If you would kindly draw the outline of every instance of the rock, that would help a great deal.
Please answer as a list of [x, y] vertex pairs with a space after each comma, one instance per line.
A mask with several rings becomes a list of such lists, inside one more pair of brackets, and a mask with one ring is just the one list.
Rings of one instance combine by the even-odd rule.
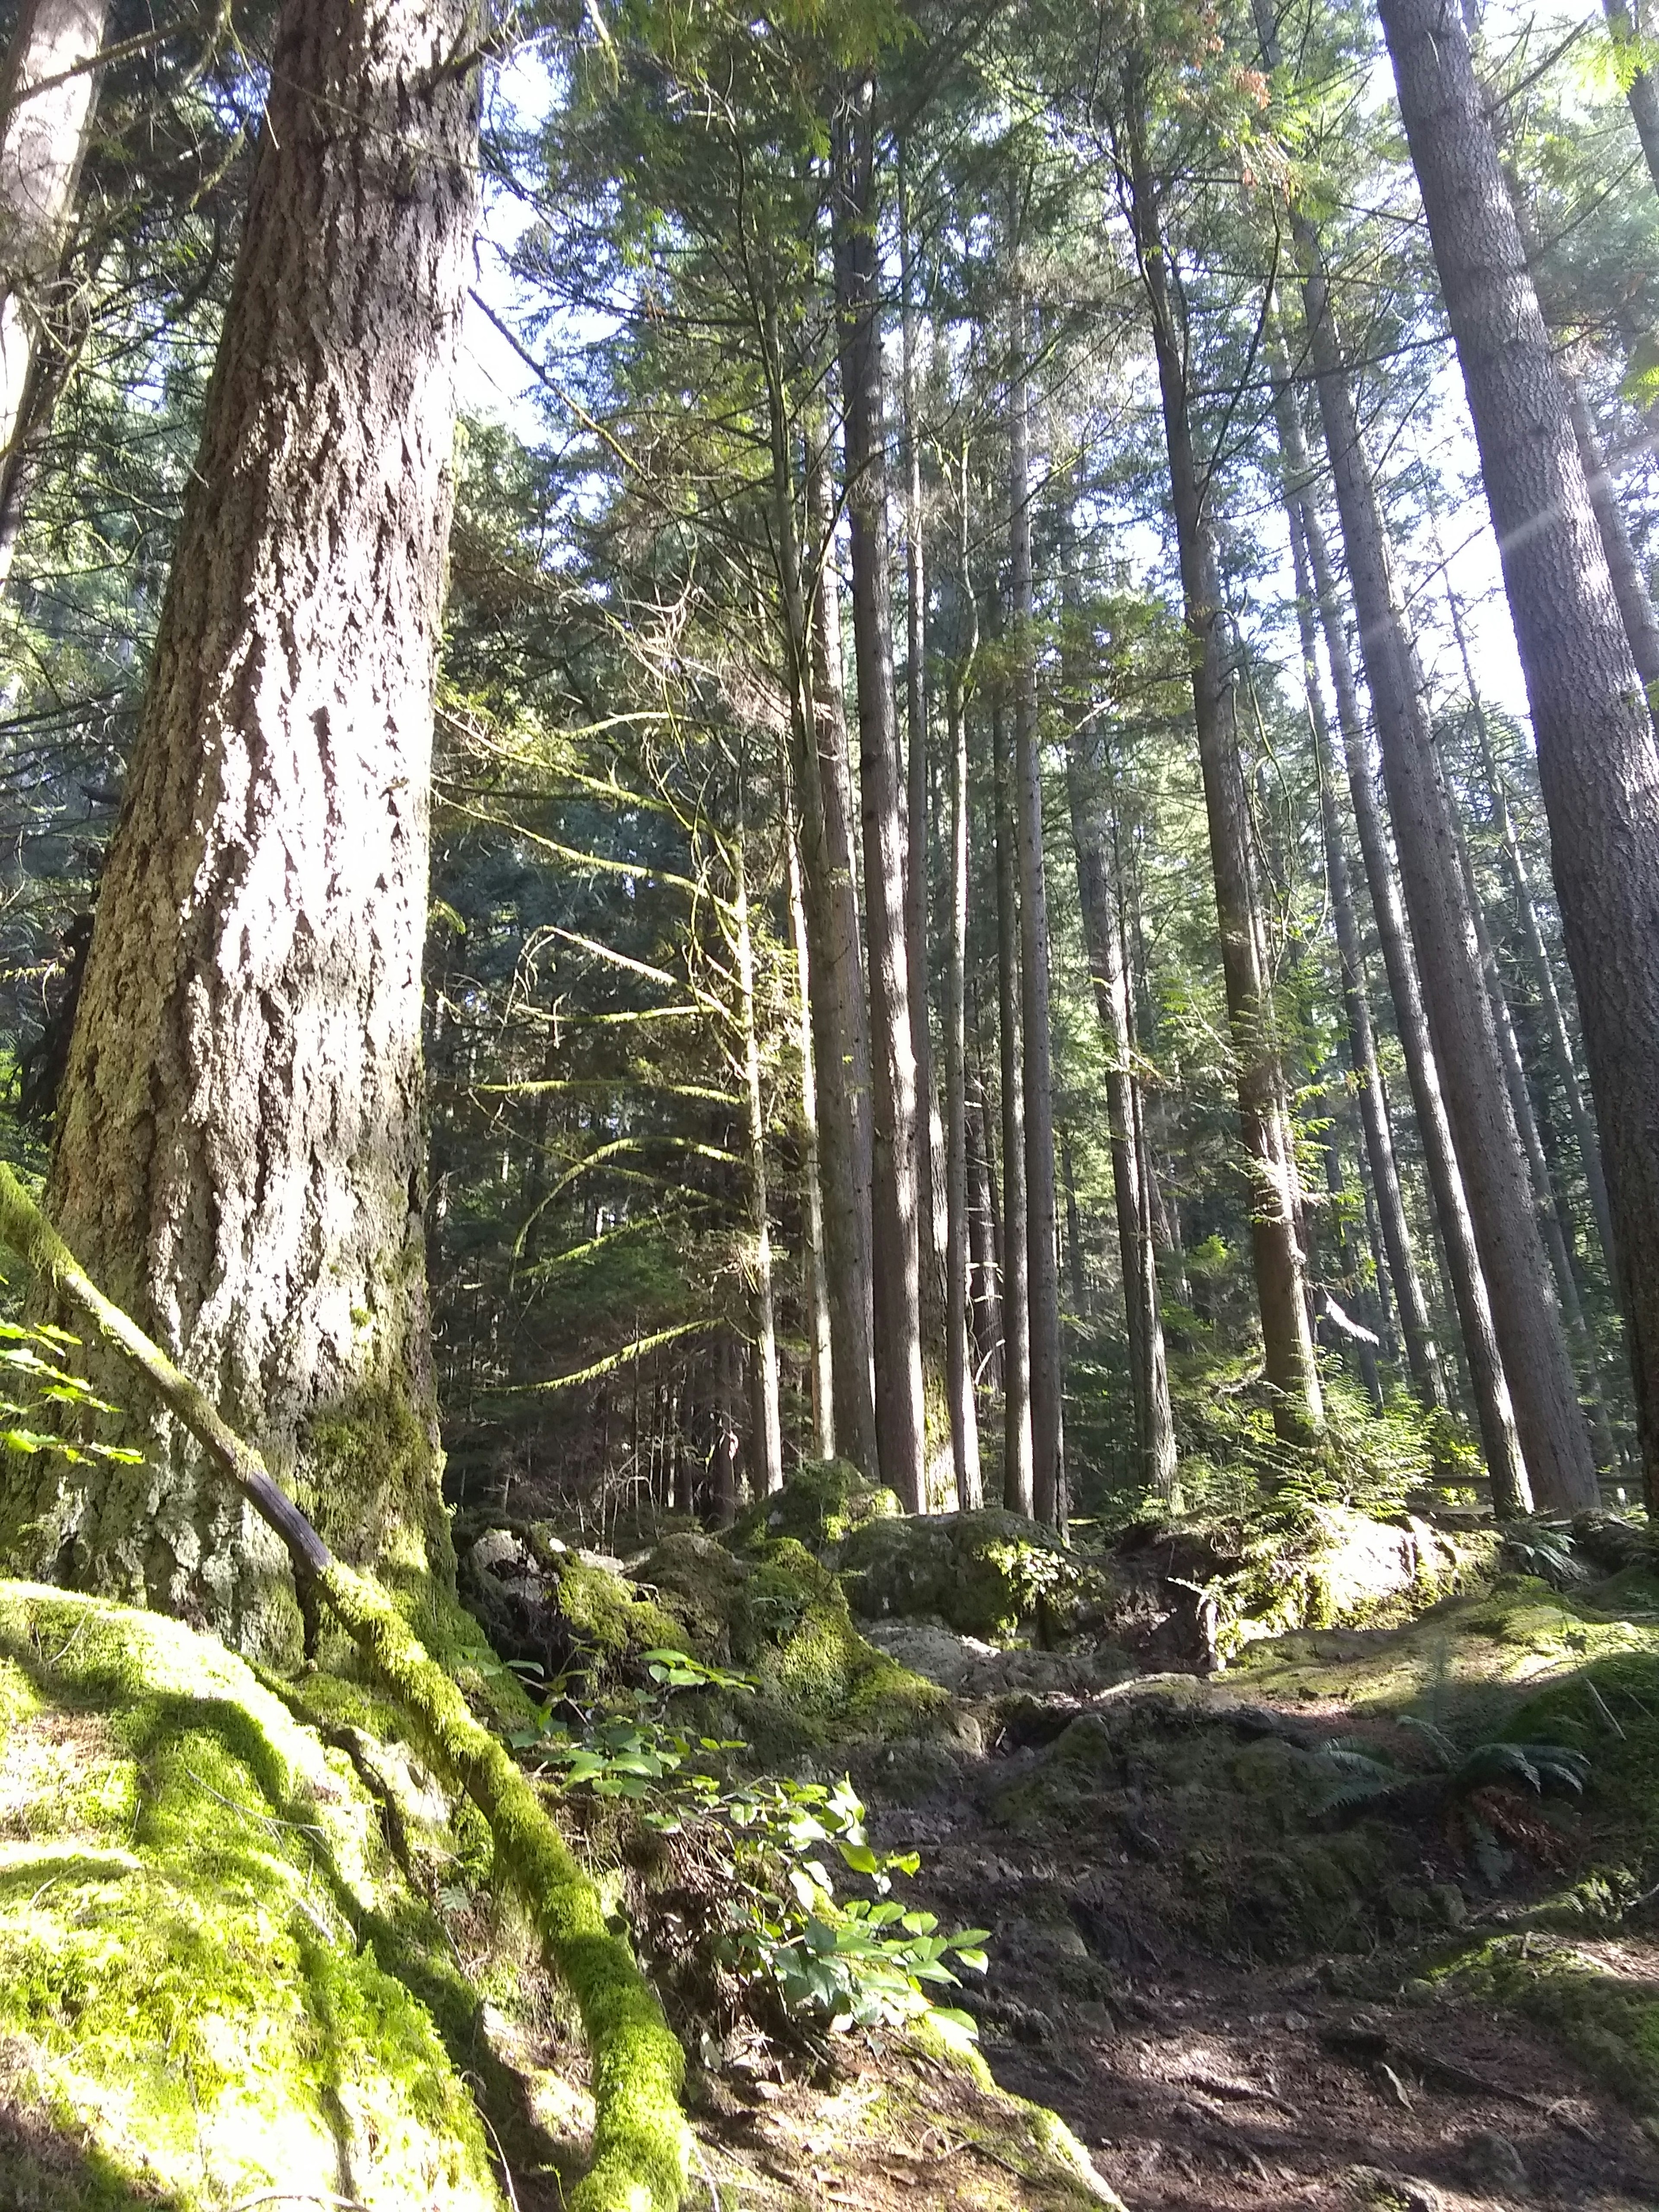
[[1030, 1631], [1051, 1644], [1103, 1614], [1110, 1595], [1110, 1580], [1103, 1568], [1069, 1550], [1053, 1531], [1015, 1514], [991, 1509], [975, 1512], [872, 1520], [850, 1533], [832, 1554], [855, 1613], [867, 1620], [935, 1618], [970, 1638], [1005, 1640]]
[[1432, 2186], [1413, 2177], [1370, 2166], [1358, 2166], [1349, 2170], [1348, 2181], [1354, 2202], [1370, 2212], [1442, 2212], [1443, 2198]]
[[1484, 2130], [1472, 2134], [1462, 2145], [1462, 2166], [1465, 2179], [1479, 2193], [1499, 2198], [1529, 2196], [1533, 2191], [1527, 2168], [1513, 2140], [1496, 2130]]
[[836, 1460], [802, 1462], [782, 1488], [756, 1502], [738, 1519], [726, 1540], [739, 1551], [777, 1538], [791, 1538], [817, 1553], [842, 1542], [850, 1533], [871, 1522], [896, 1517], [902, 1510], [894, 1492], [872, 1485], [848, 1461]]
[[937, 1621], [896, 1620], [865, 1620], [862, 1631], [869, 1640], [901, 1663], [966, 1700], [984, 1701], [1017, 1697], [1085, 1698], [1133, 1674], [1133, 1662], [1114, 1645], [1077, 1653], [1006, 1647], [947, 1628]]

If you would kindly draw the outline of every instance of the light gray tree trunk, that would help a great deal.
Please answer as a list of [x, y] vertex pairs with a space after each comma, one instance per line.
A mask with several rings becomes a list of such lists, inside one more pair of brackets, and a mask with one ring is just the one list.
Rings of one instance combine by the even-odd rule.
[[1565, 381], [1571, 421], [1613, 588], [1632, 656], [1655, 716], [1659, 719], [1659, 619], [1632, 543], [1580, 382], [1570, 378]]
[[969, 492], [966, 441], [959, 488], [957, 590], [961, 609], [962, 632], [950, 671], [947, 720], [950, 749], [950, 920], [945, 1003], [946, 1244], [946, 1377], [956, 1496], [962, 1510], [974, 1510], [983, 1502], [974, 1374], [966, 1093], [966, 951], [969, 891], [969, 817], [965, 690], [978, 651], [978, 623], [969, 562]]
[[1034, 1465], [1031, 1417], [1024, 1100], [1020, 1042], [1018, 875], [1012, 793], [1014, 775], [1008, 742], [1008, 720], [1000, 691], [993, 696], [991, 722], [994, 799], [1000, 1064], [1003, 1171], [1000, 1303], [1003, 1328], [1004, 1503], [1008, 1509], [1030, 1516], [1034, 1505]]
[[[477, 71], [432, 65], [473, 42], [476, 21], [459, 0], [289, 0], [280, 16], [248, 212], [120, 817], [102, 878], [49, 1186], [53, 1217], [92, 1273], [263, 1449], [337, 1551], [374, 1565], [417, 1601], [441, 1603], [453, 1571], [440, 1471], [425, 1286], [421, 1033], [433, 683], [453, 484], [453, 376], [477, 204]], [[134, 1404], [126, 1429], [147, 1450], [144, 1466], [73, 1468], [33, 1499], [49, 1572], [210, 1620], [241, 1646], [292, 1656], [295, 1624], [284, 1565], [163, 1416]]]
[[[30, 428], [27, 404], [33, 382], [38, 413], [44, 380], [35, 369], [41, 348], [62, 343], [52, 293], [62, 285], [61, 258], [73, 223], [77, 189], [96, 111], [100, 71], [86, 66], [104, 46], [110, 0], [22, 0], [0, 79], [0, 468], [20, 451]], [[9, 533], [0, 532], [0, 586], [4, 585], [17, 532], [15, 523]]]
[[738, 820], [731, 847], [733, 896], [731, 931], [738, 985], [738, 1011], [745, 1103], [753, 1320], [750, 1369], [753, 1404], [751, 1480], [757, 1494], [770, 1494], [783, 1484], [781, 1424], [764, 1107], [755, 997], [755, 971], [747, 879], [744, 767], [738, 765]]

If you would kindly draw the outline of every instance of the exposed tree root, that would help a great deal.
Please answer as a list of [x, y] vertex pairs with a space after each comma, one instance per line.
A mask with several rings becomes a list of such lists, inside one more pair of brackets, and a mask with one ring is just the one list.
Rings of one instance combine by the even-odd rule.
[[273, 1480], [261, 1457], [228, 1427], [203, 1393], [125, 1313], [98, 1290], [9, 1168], [0, 1162], [0, 1239], [75, 1305], [107, 1342], [124, 1352], [203, 1446], [215, 1466], [283, 1540], [307, 1607], [320, 1595], [349, 1633], [372, 1676], [407, 1711], [428, 1754], [476, 1802], [492, 1830], [498, 1863], [528, 1905], [550, 1963], [575, 1996], [591, 2057], [596, 2117], [590, 2170], [570, 2199], [572, 2212], [675, 2212], [690, 2172], [690, 2136], [679, 2104], [684, 2057], [624, 1939], [609, 1930], [598, 1891], [567, 1846], [532, 1786], [495, 1736], [473, 1718], [453, 1680], [426, 1650], [380, 1583], [336, 1560], [307, 1518]]

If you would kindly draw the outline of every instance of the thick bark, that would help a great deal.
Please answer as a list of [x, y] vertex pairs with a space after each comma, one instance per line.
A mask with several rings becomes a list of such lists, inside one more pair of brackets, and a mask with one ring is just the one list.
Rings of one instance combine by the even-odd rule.
[[1323, 1412], [1310, 1322], [1304, 1256], [1296, 1230], [1296, 1167], [1285, 1121], [1264, 937], [1252, 860], [1249, 805], [1239, 756], [1231, 677], [1227, 668], [1214, 538], [1192, 444], [1183, 348], [1170, 290], [1155, 184], [1146, 159], [1136, 87], [1129, 90], [1133, 151], [1130, 184], [1138, 257], [1152, 312], [1176, 526], [1196, 729], [1204, 788], [1243, 1144], [1249, 1176], [1253, 1262], [1267, 1381], [1274, 1394], [1274, 1425], [1290, 1438], [1304, 1437], [1322, 1422]]
[[1659, 618], [1626, 526], [1622, 510], [1580, 383], [1569, 379], [1566, 387], [1571, 425], [1611, 582], [1632, 656], [1654, 715], [1659, 718]]
[[[59, 310], [52, 295], [62, 289], [61, 259], [72, 223], [77, 188], [95, 113], [100, 72], [85, 66], [103, 47], [110, 0], [23, 0], [0, 79], [0, 460], [10, 460], [27, 430], [27, 405], [32, 380], [38, 413], [42, 380], [32, 376], [40, 348], [52, 345]], [[0, 586], [4, 582], [16, 532], [0, 539]]]
[[1024, 1109], [1030, 1412], [1033, 1462], [1033, 1512], [1038, 1520], [1059, 1526], [1065, 1512], [1062, 1415], [1063, 1370], [1060, 1337], [1049, 1002], [1048, 934], [1034, 623], [1025, 307], [1016, 290], [1010, 385], [1010, 540], [1015, 739], [1014, 792], [1019, 893], [1021, 1028]]
[[811, 526], [811, 702], [815, 744], [797, 771], [802, 799], [803, 859], [814, 938], [816, 984], [811, 996], [830, 1313], [836, 1449], [874, 1477], [878, 1470], [872, 1370], [872, 1137], [870, 1039], [855, 870], [852, 787], [843, 697], [839, 583], [833, 559], [831, 487], [827, 449], [809, 432], [807, 455], [808, 511]]
[[[1626, 95], [1655, 191], [1659, 191], [1659, 82], [1647, 69], [1638, 68], [1629, 72]], [[1603, 0], [1604, 10], [1615, 47], [1626, 46], [1636, 35], [1632, 16], [1623, 0]]]
[[1108, 1051], [1107, 1104], [1137, 1448], [1143, 1479], [1152, 1494], [1173, 1498], [1176, 1477], [1176, 1451], [1155, 1249], [1146, 1193], [1145, 1132], [1134, 1066], [1130, 1007], [1118, 897], [1107, 859], [1107, 836], [1081, 725], [1073, 731], [1068, 756], [1067, 787], [1078, 873], [1079, 906], [1097, 1006]]
[[1008, 719], [1000, 696], [994, 698], [991, 717], [994, 799], [999, 1029], [1003, 1163], [1000, 1304], [1003, 1324], [1004, 1503], [1010, 1510], [1030, 1516], [1034, 1502], [1034, 1468], [1031, 1417], [1024, 1112], [1020, 1044], [1019, 933], [1018, 872], [1011, 792], [1014, 767], [1009, 757]]
[[[1571, 1510], [1596, 1498], [1595, 1466], [1562, 1322], [1553, 1296], [1475, 945], [1474, 926], [1456, 857], [1450, 805], [1435, 761], [1415, 647], [1393, 573], [1386, 525], [1360, 434], [1350, 379], [1331, 308], [1320, 238], [1306, 216], [1292, 211], [1292, 234], [1301, 267], [1307, 325], [1400, 866], [1425, 1008], [1502, 1360], [1534, 1497], [1542, 1507]], [[1266, 0], [1255, 0], [1266, 50], [1274, 58]]]
[[1659, 743], [1620, 615], [1555, 363], [1463, 34], [1430, 0], [1390, 0], [1382, 11], [1407, 135], [1468, 394], [1530, 705], [1568, 957], [1576, 980], [1602, 1142], [1649, 1496], [1659, 1504], [1659, 1154], [1652, 1118], [1659, 1088]]
[[[1333, 767], [1324, 696], [1318, 673], [1312, 580], [1308, 564], [1302, 493], [1291, 489], [1287, 498], [1305, 694], [1315, 747], [1328, 882], [1337, 940], [1350, 1065], [1381, 1229], [1401, 1316], [1408, 1370], [1420, 1401], [1431, 1410], [1446, 1405], [1444, 1383], [1410, 1237], [1375, 1043], [1359, 933], [1350, 885], [1345, 836]], [[1281, 410], [1294, 406], [1287, 390], [1281, 397]]]
[[872, 1231], [876, 1430], [880, 1477], [911, 1512], [926, 1504], [916, 1083], [905, 928], [902, 777], [888, 587], [889, 541], [884, 387], [875, 217], [873, 82], [866, 76], [855, 86], [837, 122], [836, 255], [858, 695], [872, 1088]]
[[[439, 1469], [425, 1290], [420, 1028], [433, 678], [451, 499], [454, 364], [476, 206], [477, 78], [432, 70], [433, 54], [466, 46], [473, 27], [459, 0], [397, 0], [374, 13], [337, 0], [291, 0], [281, 15], [248, 213], [120, 820], [105, 866], [50, 1182], [53, 1212], [90, 1265], [292, 1482], [325, 1532], [417, 1590], [453, 1572]], [[159, 1413], [135, 1408], [128, 1426], [147, 1447], [145, 1467], [73, 1468], [34, 1503], [60, 1576], [204, 1613], [244, 1645], [281, 1647], [293, 1627], [265, 1547], [210, 1487], [185, 1437]]]

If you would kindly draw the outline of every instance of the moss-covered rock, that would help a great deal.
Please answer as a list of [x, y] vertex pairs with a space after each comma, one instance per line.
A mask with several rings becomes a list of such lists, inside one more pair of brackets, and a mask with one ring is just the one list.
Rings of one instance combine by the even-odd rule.
[[479, 2118], [426, 2007], [388, 1970], [366, 1934], [392, 1948], [425, 1943], [436, 1981], [448, 1975], [442, 1931], [390, 1864], [375, 1808], [343, 1753], [325, 1747], [218, 1643], [162, 1618], [29, 1585], [0, 1584], [0, 2030], [12, 2200], [55, 2209], [125, 2205], [163, 2196], [172, 2207], [220, 2207], [270, 2191], [349, 2197], [385, 2212], [410, 2205], [492, 2212], [501, 2204]]
[[896, 1518], [902, 1510], [894, 1492], [870, 1484], [857, 1468], [843, 1459], [802, 1462], [781, 1489], [757, 1501], [738, 1518], [727, 1540], [741, 1550], [778, 1538], [792, 1538], [817, 1553], [839, 1543], [854, 1530], [872, 1522]]
[[1008, 1511], [988, 1510], [872, 1521], [849, 1534], [833, 1555], [854, 1612], [866, 1619], [937, 1617], [963, 1634], [1002, 1640], [1032, 1632], [1045, 1642], [1066, 1635], [1107, 1601], [1110, 1585], [1103, 1569], [1068, 1549], [1053, 1531]]

